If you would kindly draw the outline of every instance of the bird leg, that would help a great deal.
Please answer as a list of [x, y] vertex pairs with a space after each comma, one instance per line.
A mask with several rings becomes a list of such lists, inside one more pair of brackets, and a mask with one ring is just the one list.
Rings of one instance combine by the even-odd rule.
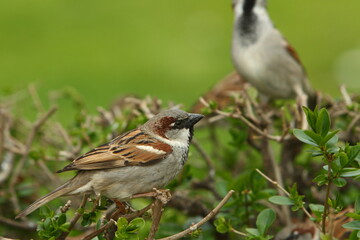
[[127, 210], [129, 209], [126, 203], [127, 202], [122, 202], [118, 200], [114, 199], [112, 199], [116, 205], [118, 209], [118, 211], [116, 211], [122, 215], [126, 214], [128, 212]]

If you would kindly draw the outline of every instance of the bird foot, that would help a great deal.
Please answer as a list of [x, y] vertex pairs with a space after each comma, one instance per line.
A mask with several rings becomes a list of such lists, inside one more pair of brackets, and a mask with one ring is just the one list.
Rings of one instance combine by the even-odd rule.
[[136, 194], [132, 196], [131, 197], [130, 199], [138, 198], [143, 197], [152, 197], [157, 199], [161, 201], [164, 205], [169, 202], [171, 198], [171, 194], [169, 189], [159, 189], [153, 188], [153, 191], [149, 192]]

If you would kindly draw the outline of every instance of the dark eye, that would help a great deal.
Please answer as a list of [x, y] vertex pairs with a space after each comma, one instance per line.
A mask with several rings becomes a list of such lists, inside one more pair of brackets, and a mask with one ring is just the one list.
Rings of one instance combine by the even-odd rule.
[[186, 119], [179, 119], [177, 120], [170, 125], [173, 129], [180, 129], [185, 127], [186, 123]]

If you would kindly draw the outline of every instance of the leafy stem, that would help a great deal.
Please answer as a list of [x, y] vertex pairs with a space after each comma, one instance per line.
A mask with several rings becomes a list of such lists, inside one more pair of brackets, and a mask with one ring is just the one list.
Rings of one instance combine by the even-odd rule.
[[333, 161], [334, 157], [334, 155], [330, 153], [327, 152], [326, 147], [322, 147], [322, 149], [324, 153], [324, 155], [328, 163], [327, 175], [328, 179], [328, 183], [326, 189], [326, 196], [324, 202], [324, 211], [322, 217], [322, 231], [325, 235], [326, 231], [326, 219], [329, 213], [329, 205], [328, 200], [330, 195], [330, 191], [333, 179], [331, 174], [331, 170], [330, 166]]

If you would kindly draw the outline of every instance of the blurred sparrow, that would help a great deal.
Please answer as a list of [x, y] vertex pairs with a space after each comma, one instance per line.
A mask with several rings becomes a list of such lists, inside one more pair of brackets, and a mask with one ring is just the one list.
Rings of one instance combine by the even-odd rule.
[[72, 163], [66, 166], [58, 172], [62, 172], [70, 170], [78, 170], [77, 175], [55, 190], [36, 201], [19, 214], [16, 218], [20, 218], [29, 214], [41, 206], [58, 197], [65, 195], [73, 195], [89, 193], [93, 193], [106, 196], [112, 199], [120, 200], [128, 198], [135, 194], [147, 192], [151, 191], [155, 188], [161, 188], [171, 181], [181, 170], [188, 156], [189, 145], [193, 135], [193, 128], [196, 123], [203, 118], [203, 115], [187, 113], [181, 110], [175, 109], [171, 109], [158, 114], [151, 118], [143, 125], [116, 138], [111, 141], [96, 148], [75, 159]]
[[243, 77], [259, 91], [264, 99], [278, 99], [297, 98], [301, 105], [308, 106], [307, 102], [310, 98], [312, 102], [315, 98], [315, 94], [308, 81], [306, 73], [295, 50], [291, 47], [278, 30], [273, 25], [266, 9], [266, 0], [233, 0], [233, 7], [235, 14], [232, 44], [232, 59], [235, 67], [239, 74]]

